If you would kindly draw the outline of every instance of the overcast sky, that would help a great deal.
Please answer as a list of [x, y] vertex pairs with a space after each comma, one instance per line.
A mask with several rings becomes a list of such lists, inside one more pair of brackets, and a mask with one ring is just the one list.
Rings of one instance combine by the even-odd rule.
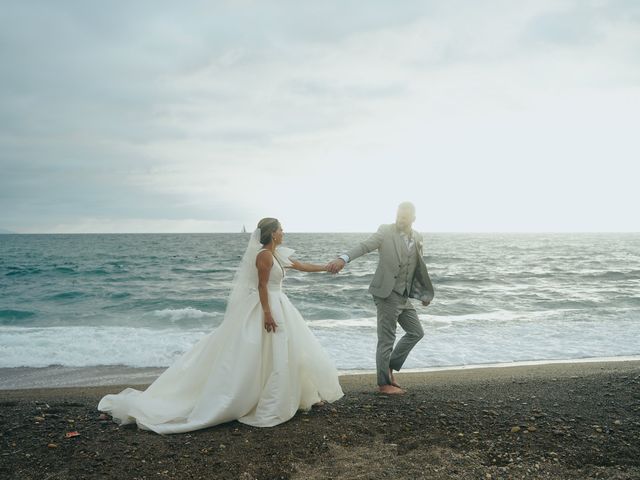
[[371, 1], [53, 1], [4, 0], [0, 15], [0, 227], [17, 232], [201, 232], [252, 230], [262, 216], [277, 216], [287, 231], [373, 231], [380, 223], [393, 222], [397, 203], [409, 199], [417, 205], [416, 229], [427, 231], [640, 231], [640, 1], [625, 1]]

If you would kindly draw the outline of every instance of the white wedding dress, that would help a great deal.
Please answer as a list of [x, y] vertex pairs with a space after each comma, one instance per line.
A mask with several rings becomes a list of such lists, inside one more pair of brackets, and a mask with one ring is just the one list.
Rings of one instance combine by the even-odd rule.
[[135, 422], [139, 428], [165, 434], [187, 432], [234, 420], [253, 426], [271, 427], [291, 419], [299, 409], [308, 410], [313, 404], [322, 400], [332, 402], [344, 396], [338, 380], [338, 373], [332, 361], [307, 326], [304, 319], [282, 290], [285, 266], [292, 265], [288, 257], [294, 250], [278, 247], [268, 282], [269, 302], [273, 317], [278, 326], [275, 333], [268, 333], [263, 326], [263, 313], [257, 289], [256, 249], [247, 249], [244, 261], [251, 283], [241, 295], [231, 294], [224, 320], [217, 329], [206, 335], [169, 367], [144, 392], [129, 387], [117, 394], [108, 394], [99, 401], [98, 410], [109, 413], [118, 424], [123, 425]]

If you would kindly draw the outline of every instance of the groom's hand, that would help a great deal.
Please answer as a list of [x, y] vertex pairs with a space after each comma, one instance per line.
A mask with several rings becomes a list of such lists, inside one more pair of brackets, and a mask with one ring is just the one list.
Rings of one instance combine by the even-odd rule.
[[422, 301], [422, 305], [424, 306], [428, 306], [430, 303], [430, 301]]
[[337, 258], [327, 264], [327, 271], [331, 273], [336, 274], [341, 270], [343, 269], [345, 265], [345, 261], [343, 259]]

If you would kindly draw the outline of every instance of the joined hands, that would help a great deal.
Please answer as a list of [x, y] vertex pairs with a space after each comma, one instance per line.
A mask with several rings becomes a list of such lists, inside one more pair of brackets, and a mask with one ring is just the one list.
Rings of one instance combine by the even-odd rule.
[[338, 258], [326, 264], [326, 270], [331, 273], [336, 274], [343, 269], [345, 265], [345, 261], [342, 259]]
[[[337, 258], [326, 264], [326, 271], [335, 274], [339, 273], [343, 269], [346, 263], [342, 258]], [[428, 306], [430, 303], [430, 301], [422, 301], [422, 306]]]

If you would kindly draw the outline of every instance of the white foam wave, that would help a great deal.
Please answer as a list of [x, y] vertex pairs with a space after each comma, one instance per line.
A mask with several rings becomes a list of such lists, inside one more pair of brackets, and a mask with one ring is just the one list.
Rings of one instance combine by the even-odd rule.
[[325, 329], [341, 329], [366, 328], [376, 328], [377, 324], [377, 321], [375, 317], [369, 317], [367, 318], [359, 318], [335, 320], [334, 319], [316, 320], [309, 322], [309, 324], [312, 328]]
[[457, 322], [483, 321], [486, 322], [503, 322], [522, 321], [537, 320], [541, 318], [546, 317], [559, 312], [559, 310], [553, 311], [520, 311], [516, 312], [507, 310], [495, 310], [490, 312], [455, 315], [420, 315], [420, 318], [425, 321], [450, 323]]
[[[539, 322], [494, 322], [478, 321], [439, 323], [422, 319], [425, 336], [412, 351], [405, 364], [405, 368], [417, 368], [443, 366], [547, 360], [626, 356], [640, 355], [640, 344], [636, 341], [640, 334], [640, 323], [637, 319], [589, 320], [567, 322], [562, 319], [545, 320], [543, 327]], [[313, 321], [310, 327], [337, 363], [339, 369], [366, 369], [375, 367], [375, 354], [377, 339], [375, 327], [364, 329], [316, 328]], [[358, 326], [371, 324], [370, 320], [362, 319]], [[398, 327], [398, 339], [403, 333], [402, 328]], [[324, 328], [332, 324], [325, 322]]]
[[181, 320], [185, 320], [209, 318], [214, 318], [220, 316], [221, 314], [217, 312], [204, 312], [192, 307], [187, 307], [180, 309], [169, 309], [157, 310], [153, 312], [153, 316], [169, 319], [173, 323], [180, 322]]
[[124, 365], [138, 367], [168, 366], [206, 334], [208, 330], [158, 329], [127, 327], [104, 327], [77, 326], [73, 327], [50, 327], [44, 328], [32, 327], [0, 327], [0, 367], [18, 367], [22, 366], [39, 367], [58, 365], [73, 367], [103, 365]]
[[[538, 321], [544, 318], [550, 318], [555, 315], [561, 314], [562, 311], [528, 311], [516, 312], [505, 310], [496, 310], [491, 312], [455, 315], [440, 315], [422, 314], [418, 316], [425, 326], [459, 323], [490, 322]], [[309, 323], [315, 328], [330, 329], [369, 328], [376, 328], [377, 324], [377, 317], [361, 317], [363, 318], [314, 320]], [[578, 309], [566, 309], [564, 312], [571, 310], [578, 311]]]
[[[623, 317], [582, 319], [579, 315], [568, 322], [564, 317], [545, 318], [544, 324], [534, 321], [475, 321], [471, 320], [446, 322], [434, 321], [431, 316], [426, 315], [420, 318], [426, 335], [416, 346], [405, 364], [405, 368], [415, 368], [460, 365], [598, 357], [609, 357], [640, 354], [640, 320], [635, 314]], [[40, 367], [58, 364], [71, 367], [107, 365], [123, 365], [135, 367], [167, 367], [206, 334], [216, 330], [212, 328], [183, 329], [180, 324], [170, 328], [160, 329], [124, 326], [100, 326], [32, 327], [0, 326], [0, 367]], [[333, 359], [339, 369], [375, 369], [376, 331], [376, 319], [369, 317], [357, 319], [309, 321], [308, 325]], [[403, 330], [398, 326], [398, 336]]]

